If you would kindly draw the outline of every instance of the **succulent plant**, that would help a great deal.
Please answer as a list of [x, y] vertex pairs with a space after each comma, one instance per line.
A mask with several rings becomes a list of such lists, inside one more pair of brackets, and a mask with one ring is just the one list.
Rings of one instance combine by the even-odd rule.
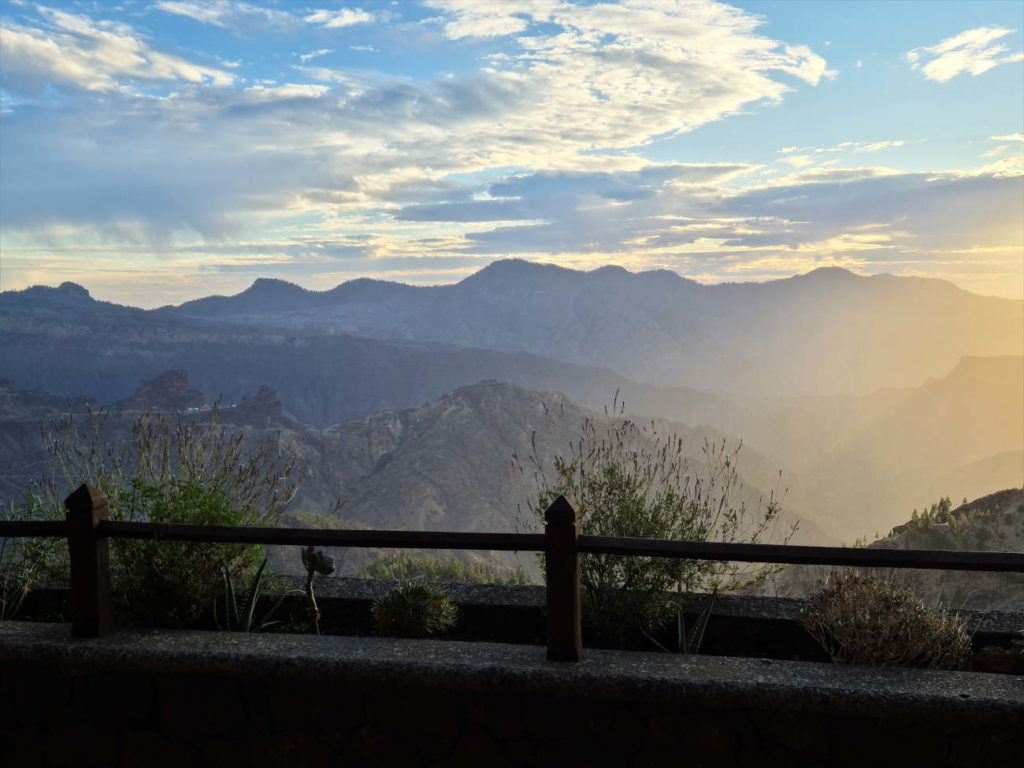
[[371, 610], [376, 631], [379, 635], [422, 638], [451, 629], [456, 624], [458, 609], [445, 591], [437, 586], [414, 583], [407, 583], [395, 588], [374, 601]]
[[321, 551], [318, 551], [311, 545], [301, 551], [302, 562], [307, 571], [307, 577], [305, 587], [308, 614], [315, 633], [319, 635], [319, 622], [321, 615], [315, 599], [312, 586], [314, 576], [317, 572], [323, 575], [329, 575], [335, 571], [334, 558]]

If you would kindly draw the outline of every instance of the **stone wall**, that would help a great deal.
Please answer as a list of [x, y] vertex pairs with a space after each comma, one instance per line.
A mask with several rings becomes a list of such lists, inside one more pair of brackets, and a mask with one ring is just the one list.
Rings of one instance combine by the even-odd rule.
[[67, 625], [0, 623], [0, 764], [16, 766], [223, 766], [445, 765], [483, 767], [548, 765], [841, 766], [850, 765], [1009, 766], [1024, 751], [1024, 684], [1017, 678], [989, 674], [847, 668], [815, 663], [588, 650], [583, 663], [548, 663], [543, 647], [487, 643], [188, 632], [123, 632], [102, 640], [71, 641]]

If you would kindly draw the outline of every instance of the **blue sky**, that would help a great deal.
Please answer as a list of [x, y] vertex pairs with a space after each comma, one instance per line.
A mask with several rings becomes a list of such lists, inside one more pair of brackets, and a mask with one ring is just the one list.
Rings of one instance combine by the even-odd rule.
[[0, 282], [4, 290], [74, 280], [101, 298], [148, 307], [243, 289], [257, 277], [279, 277], [319, 290], [362, 275], [431, 285], [460, 279], [498, 258], [516, 257], [588, 269], [614, 262], [633, 270], [667, 268], [704, 282], [772, 279], [836, 264], [861, 272], [942, 277], [975, 292], [1021, 298], [1024, 290], [1024, 2], [675, 2], [671, 0], [613, 3], [542, 0], [331, 3], [127, 0], [123, 2], [0, 2]]

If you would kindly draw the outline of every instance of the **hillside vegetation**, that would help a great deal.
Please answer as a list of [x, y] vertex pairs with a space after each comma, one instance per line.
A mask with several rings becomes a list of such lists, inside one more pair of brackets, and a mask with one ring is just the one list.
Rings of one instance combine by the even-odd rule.
[[[954, 506], [948, 497], [919, 510], [913, 509], [910, 519], [892, 529], [889, 534], [866, 545], [870, 548], [1024, 552], [1024, 488], [1012, 488]], [[926, 604], [985, 610], [1024, 610], [1024, 574], [1012, 574], [905, 569], [863, 569], [874, 575], [894, 579], [911, 586]], [[777, 577], [771, 590], [783, 595], [804, 595], [819, 586], [830, 569], [823, 567], [791, 566]]]

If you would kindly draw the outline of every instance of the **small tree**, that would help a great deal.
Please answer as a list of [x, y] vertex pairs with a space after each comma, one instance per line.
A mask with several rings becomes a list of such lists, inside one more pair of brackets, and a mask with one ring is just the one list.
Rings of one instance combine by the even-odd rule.
[[[241, 434], [232, 434], [219, 427], [215, 408], [209, 421], [199, 423], [146, 412], [132, 422], [130, 437], [110, 433], [110, 413], [89, 411], [84, 430], [72, 414], [42, 430], [54, 465], [53, 478], [36, 493], [36, 503], [63, 512], [62, 497], [68, 491], [86, 482], [107, 494], [111, 520], [242, 526], [275, 526], [297, 487], [291, 478], [296, 462], [267, 441], [246, 447]], [[212, 605], [223, 586], [224, 574], [233, 579], [253, 570], [262, 559], [262, 546], [115, 539], [111, 548], [111, 574], [121, 622], [176, 627], [193, 625]], [[51, 557], [46, 564], [51, 575], [67, 577], [66, 551], [61, 550], [57, 558]]]
[[[579, 511], [580, 534], [693, 541], [758, 542], [773, 530], [781, 508], [774, 493], [751, 514], [736, 498], [739, 486], [736, 464], [739, 447], [730, 452], [724, 443], [705, 441], [702, 447], [703, 464], [697, 472], [689, 466], [682, 441], [676, 434], [662, 435], [654, 421], [641, 425], [626, 416], [616, 399], [611, 415], [584, 418], [578, 436], [564, 453], [556, 453], [549, 463], [537, 454], [536, 439], [530, 460], [539, 492], [527, 504], [538, 520], [558, 495], [564, 495]], [[584, 615], [596, 631], [618, 642], [631, 624], [645, 632], [659, 627], [677, 611], [677, 603], [669, 598], [669, 593], [730, 589], [765, 576], [767, 569], [741, 570], [736, 563], [663, 558], [628, 557], [602, 554], [583, 554], [580, 561]]]

